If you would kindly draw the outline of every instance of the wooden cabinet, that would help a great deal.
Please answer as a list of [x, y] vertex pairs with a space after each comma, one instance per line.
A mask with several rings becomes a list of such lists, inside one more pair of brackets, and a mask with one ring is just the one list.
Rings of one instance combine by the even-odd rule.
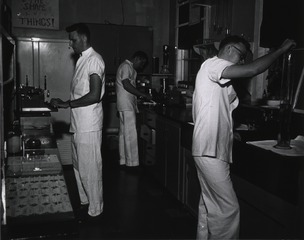
[[167, 152], [167, 168], [166, 185], [169, 191], [176, 197], [180, 200], [181, 196], [182, 178], [181, 180], [182, 164], [180, 154], [180, 141], [181, 129], [179, 124], [175, 122], [167, 122], [167, 134], [166, 138], [167, 142], [166, 148]]
[[232, 6], [232, 10], [231, 27], [231, 34], [244, 36], [249, 42], [253, 42], [254, 38], [255, 10], [255, 0], [233, 0]]
[[244, 36], [248, 41], [253, 41], [254, 33], [255, 4], [255, 0], [216, 0], [212, 5], [211, 22], [209, 35], [211, 39], [214, 39], [219, 41], [225, 37], [228, 34]]
[[[147, 53], [149, 58], [149, 62], [152, 62], [153, 38], [153, 31], [151, 27], [133, 26], [129, 26], [111, 25], [88, 23], [89, 28], [91, 33], [91, 43], [94, 49], [101, 54], [105, 62], [107, 74], [116, 74], [117, 69], [120, 63], [126, 59], [130, 59], [134, 52], [141, 50]], [[150, 64], [145, 68], [144, 73], [148, 74], [152, 74], [152, 64]]]
[[183, 202], [193, 215], [197, 216], [198, 212], [198, 206], [200, 198], [201, 189], [197, 175], [197, 172], [194, 160], [191, 152], [192, 146], [193, 124], [184, 124], [182, 128], [181, 145], [181, 156], [184, 166], [184, 175], [183, 180], [184, 184], [183, 189]]
[[303, 13], [304, 5], [304, 1], [299, 0], [297, 1], [275, 0], [268, 0], [263, 2], [263, 18], [260, 29], [261, 34], [260, 37], [260, 46], [266, 48], [275, 48], [279, 47], [286, 38], [294, 39], [297, 44], [296, 48], [301, 50], [304, 46], [304, 36], [303, 32], [304, 24], [304, 17]]
[[180, 144], [181, 134], [181, 128], [180, 123], [169, 119], [153, 111], [150, 111], [146, 109], [143, 115], [142, 122], [140, 126], [139, 150], [141, 162], [157, 181], [178, 199], [182, 201], [183, 197], [183, 172], [184, 170], [180, 152], [181, 150]]
[[248, 41], [253, 41], [254, 33], [255, 2], [255, 0], [188, 0], [184, 1], [178, 1], [177, 8], [177, 12], [178, 16], [177, 21], [177, 41], [179, 49], [191, 49], [193, 45], [203, 43], [203, 39], [211, 39], [215, 41], [220, 41], [228, 34], [244, 36]]
[[[302, 152], [298, 150], [298, 154], [289, 157], [287, 153], [268, 149], [243, 142], [235, 141], [233, 147], [233, 164], [231, 164], [231, 175], [234, 187], [240, 203], [248, 204], [258, 211], [244, 211], [241, 204], [241, 212], [244, 220], [242, 224], [243, 227], [248, 227], [250, 236], [249, 238], [260, 239], [272, 238], [275, 239], [303, 239], [304, 235], [303, 227], [304, 221], [304, 208], [303, 204], [304, 188], [303, 182], [304, 176], [304, 168]], [[256, 229], [262, 230], [257, 233]], [[251, 225], [256, 227], [251, 229]]]
[[155, 163], [155, 154], [156, 132], [155, 127], [156, 129], [156, 113], [145, 110], [140, 120], [139, 139], [139, 153], [140, 159], [142, 164], [148, 167], [153, 166]]
[[207, 11], [209, 7], [205, 5], [203, 6], [196, 3], [198, 1], [191, 0], [186, 1], [180, 1], [177, 5], [177, 16], [178, 14], [177, 23], [177, 44], [179, 49], [191, 49], [193, 45], [200, 43], [206, 37], [208, 29], [207, 21], [208, 17], [208, 11]]
[[167, 141], [166, 138], [167, 133], [166, 132], [166, 119], [163, 118], [158, 116], [156, 120], [156, 153], [155, 164], [152, 170], [155, 177], [163, 186], [166, 186], [166, 174], [167, 170], [166, 157], [167, 153], [166, 144]]
[[93, 48], [100, 54], [101, 54], [105, 62], [106, 69], [106, 73], [109, 74], [113, 74], [116, 72], [118, 65], [118, 58], [119, 54], [118, 49], [119, 34], [115, 27], [110, 26], [112, 25], [94, 24], [87, 24], [90, 30], [91, 36], [91, 43]]
[[198, 215], [198, 206], [200, 198], [200, 195], [201, 191], [199, 181], [197, 176], [197, 172], [194, 161], [192, 156], [191, 151], [185, 148], [182, 148], [182, 156], [184, 160], [185, 165], [184, 170], [185, 168], [184, 187], [184, 203], [187, 208], [196, 216]]
[[180, 142], [181, 128], [179, 123], [168, 119], [158, 115], [156, 122], [156, 163], [158, 171], [156, 175], [159, 181], [166, 186], [166, 188], [178, 199], [182, 198], [180, 194], [182, 186], [182, 180], [181, 176], [182, 166], [180, 155]]

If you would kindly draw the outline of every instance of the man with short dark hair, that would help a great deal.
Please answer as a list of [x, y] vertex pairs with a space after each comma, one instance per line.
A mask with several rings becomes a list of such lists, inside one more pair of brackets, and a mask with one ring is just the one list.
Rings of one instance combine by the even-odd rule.
[[136, 82], [137, 72], [141, 72], [145, 67], [148, 63], [148, 57], [145, 52], [140, 51], [136, 51], [133, 55], [131, 60], [125, 60], [119, 67], [117, 71], [116, 78], [117, 109], [119, 114], [120, 125], [119, 132], [119, 145], [120, 165], [125, 165], [129, 167], [135, 167], [139, 165], [138, 149], [138, 145], [136, 125], [136, 113], [138, 113], [137, 102], [137, 98], [151, 100], [151, 96], [150, 95], [140, 91], [136, 87]]
[[96, 52], [91, 46], [90, 41], [90, 32], [88, 27], [84, 23], [79, 23], [65, 28], [69, 35], [70, 45], [79, 57], [77, 61], [71, 88], [70, 100], [66, 101], [59, 99], [51, 99], [51, 104], [56, 107], [61, 108], [71, 108], [71, 119], [70, 132], [73, 133], [72, 138], [72, 157], [74, 170], [80, 197], [81, 205], [88, 206], [88, 215], [94, 217], [100, 215], [103, 211], [103, 195], [102, 172], [102, 157], [101, 153], [102, 133], [103, 116], [102, 99], [105, 90], [104, 86], [105, 82], [105, 65], [101, 55]]
[[238, 98], [231, 84], [231, 80], [235, 79], [252, 77], [264, 71], [279, 57], [296, 44], [291, 40], [286, 40], [279, 49], [244, 65], [244, 61], [249, 50], [249, 43], [242, 38], [237, 36], [229, 36], [223, 40], [220, 44], [218, 55], [204, 61], [197, 75], [195, 85], [195, 90], [193, 96], [193, 114], [194, 126], [192, 152], [194, 159], [201, 188], [201, 196], [199, 206], [199, 211], [197, 233], [197, 239], [237, 239], [239, 235], [239, 220], [240, 214], [238, 201], [231, 182], [230, 175], [230, 163], [232, 163], [233, 127], [232, 112], [238, 105]]

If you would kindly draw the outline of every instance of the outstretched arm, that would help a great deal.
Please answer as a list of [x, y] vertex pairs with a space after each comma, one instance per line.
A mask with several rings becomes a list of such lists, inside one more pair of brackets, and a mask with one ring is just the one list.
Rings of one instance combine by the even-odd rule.
[[271, 64], [283, 54], [289, 50], [296, 45], [294, 41], [289, 39], [288, 39], [283, 42], [283, 43], [278, 49], [268, 54], [261, 57], [250, 63], [242, 65], [233, 65], [228, 67], [224, 70], [222, 74], [222, 78], [232, 79], [237, 78], [241, 78], [252, 77], [257, 75], [263, 72], [269, 68]]
[[126, 79], [122, 80], [122, 83], [125, 90], [134, 95], [138, 97], [142, 96], [143, 97], [147, 99], [147, 100], [151, 100], [152, 99], [150, 95], [148, 94], [146, 94], [140, 91], [131, 84], [129, 79]]

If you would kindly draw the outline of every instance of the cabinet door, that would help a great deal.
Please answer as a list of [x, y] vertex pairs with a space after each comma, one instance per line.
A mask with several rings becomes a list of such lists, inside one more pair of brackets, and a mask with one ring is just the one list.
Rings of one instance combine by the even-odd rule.
[[26, 78], [28, 81], [28, 85], [31, 86], [38, 86], [38, 84], [34, 82], [34, 71], [33, 67], [34, 63], [34, 53], [33, 48], [34, 50], [33, 42], [29, 40], [23, 40], [17, 39], [17, 47], [16, 51], [17, 57], [17, 70], [19, 82], [24, 85], [26, 84]]
[[91, 34], [91, 43], [93, 48], [100, 54], [101, 54], [105, 62], [106, 70], [106, 74], [115, 74], [119, 65], [118, 52], [118, 43], [119, 31], [117, 27], [116, 26], [99, 24], [94, 24], [91, 23], [87, 24], [90, 30]]
[[237, 35], [242, 35], [249, 41], [253, 41], [254, 35], [254, 28], [255, 6], [255, 1], [249, 0], [233, 0], [232, 9], [232, 18], [231, 33]]
[[200, 198], [200, 195], [201, 191], [196, 169], [192, 155], [190, 151], [184, 148], [183, 151], [186, 170], [185, 183], [185, 203], [186, 205], [194, 215], [198, 215], [198, 206]]
[[[73, 75], [75, 63], [72, 54], [72, 49], [69, 49], [69, 41], [64, 39], [41, 39], [38, 41], [33, 41], [30, 39], [17, 39], [17, 47], [18, 71], [21, 84], [26, 84], [26, 75], [28, 78], [28, 82], [29, 86], [34, 86], [43, 90], [46, 78], [47, 87], [50, 93], [50, 98], [60, 98], [64, 100], [69, 99], [70, 89], [70, 85]], [[61, 109], [57, 112], [52, 112], [52, 116], [55, 121], [60, 121], [69, 124], [70, 122], [70, 109]]]
[[[43, 88], [46, 80], [47, 88], [50, 93], [50, 98], [60, 98], [65, 100], [69, 99], [70, 95], [70, 84], [72, 80], [74, 72], [74, 60], [72, 57], [73, 53], [71, 49], [69, 49], [69, 42], [66, 40], [56, 41], [58, 40], [47, 40], [39, 42], [39, 81], [41, 88]], [[68, 124], [70, 123], [70, 109], [61, 109], [57, 112], [52, 112], [52, 116], [55, 121], [59, 121]]]
[[166, 186], [166, 170], [167, 166], [166, 159], [167, 151], [166, 147], [167, 143], [166, 136], [166, 119], [161, 118], [163, 117], [158, 116], [156, 120], [156, 153], [155, 164], [153, 167], [153, 172], [157, 180], [164, 186]]
[[[101, 54], [105, 62], [106, 66], [106, 74], [116, 74], [117, 69], [120, 63], [126, 59], [130, 59], [135, 51], [141, 50], [147, 53], [149, 58], [149, 62], [152, 63], [153, 37], [153, 33], [152, 28], [147, 27], [133, 26], [117, 26], [111, 25], [99, 24], [87, 23], [91, 33], [91, 43], [94, 49]], [[149, 64], [144, 71], [144, 73], [148, 74], [152, 72], [152, 64]]]
[[181, 135], [180, 125], [177, 123], [167, 120], [166, 129], [166, 153], [167, 151], [166, 158], [167, 163], [166, 182], [166, 186], [169, 191], [177, 198], [179, 198], [179, 190], [180, 184], [179, 184], [181, 180], [180, 175], [180, 133]]
[[153, 32], [152, 28], [147, 27], [135, 26], [119, 26], [119, 47], [118, 45], [119, 53], [119, 63], [126, 59], [130, 59], [136, 51], [143, 51], [147, 54], [149, 59], [149, 63], [142, 73], [147, 74], [151, 74], [152, 72], [153, 37]]

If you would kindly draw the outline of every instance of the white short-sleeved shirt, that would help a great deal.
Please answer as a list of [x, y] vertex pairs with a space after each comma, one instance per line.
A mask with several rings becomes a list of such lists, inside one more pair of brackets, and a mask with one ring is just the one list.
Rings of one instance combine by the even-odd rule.
[[117, 71], [116, 78], [116, 85], [117, 105], [117, 110], [120, 111], [138, 111], [137, 104], [137, 97], [134, 95], [125, 90], [122, 83], [122, 80], [127, 79], [129, 79], [130, 83], [135, 87], [136, 87], [136, 81], [137, 73], [135, 69], [133, 68], [133, 64], [129, 60], [125, 60], [119, 67]]
[[230, 79], [223, 79], [221, 76], [224, 69], [234, 63], [221, 59], [216, 56], [206, 60], [201, 66], [196, 78], [195, 89], [193, 96], [193, 106], [192, 110], [194, 125], [192, 152], [192, 156], [208, 156], [217, 158], [227, 162], [232, 162], [233, 127], [232, 112], [237, 106], [239, 102], [236, 93], [232, 87]]
[[[100, 54], [99, 54], [91, 47], [83, 52], [79, 59], [77, 61], [74, 76], [71, 85], [71, 90], [70, 99], [73, 100], [80, 98], [85, 95], [90, 91], [90, 76], [93, 74], [97, 74], [100, 78], [102, 82], [102, 88], [100, 98], [101, 100], [105, 90], [104, 86], [105, 82], [104, 76], [105, 66], [104, 62]], [[102, 130], [103, 116], [103, 112], [102, 103], [101, 101], [88, 106], [73, 108], [71, 110], [71, 119], [70, 132], [85, 132], [98, 131]]]

